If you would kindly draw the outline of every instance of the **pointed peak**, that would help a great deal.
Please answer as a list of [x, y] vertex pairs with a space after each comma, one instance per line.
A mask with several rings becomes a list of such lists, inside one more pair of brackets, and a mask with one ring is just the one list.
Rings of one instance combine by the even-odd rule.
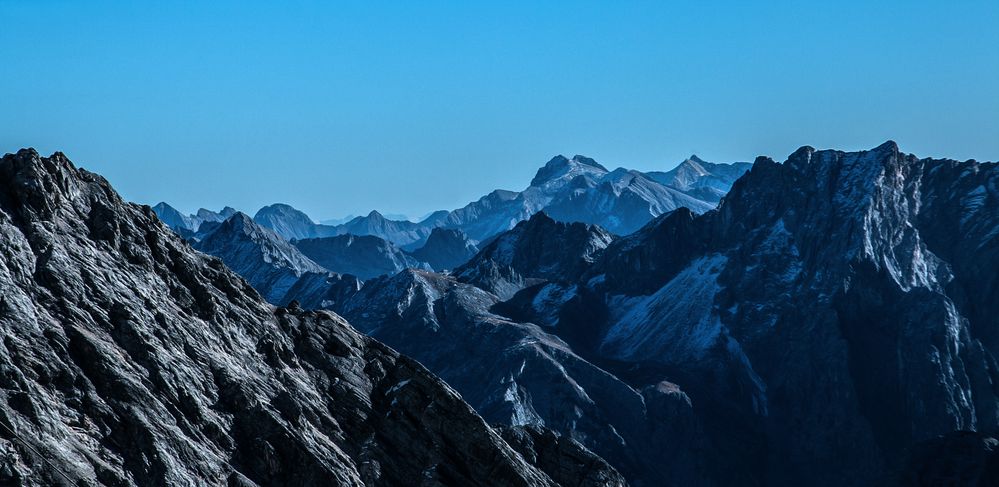
[[16, 153], [15, 156], [20, 159], [39, 159], [40, 155], [37, 150], [31, 147], [19, 149]]
[[606, 171], [606, 168], [597, 162], [593, 159], [582, 155], [576, 154], [571, 160], [571, 161], [581, 165], [583, 165], [595, 168]]
[[570, 159], [566, 158], [563, 154], [557, 154], [550, 159], [543, 167], [556, 167], [565, 165], [569, 163]]
[[238, 211], [229, 217], [226, 221], [233, 225], [245, 226], [246, 225], [257, 225], [250, 216], [242, 212]]
[[568, 159], [561, 155], [557, 155], [550, 160], [543, 167], [539, 169], [531, 182], [531, 186], [541, 186], [547, 183], [561, 179], [567, 176], [575, 177], [577, 175], [583, 173], [606, 173], [607, 169], [591, 158], [580, 155], [575, 155], [572, 159]]
[[900, 149], [898, 145], [895, 141], [891, 140], [890, 139], [873, 149], [873, 151], [878, 152], [883, 152], [898, 153]]
[[367, 216], [368, 219], [382, 220], [386, 218], [381, 214], [381, 213], [376, 210], [371, 210]]

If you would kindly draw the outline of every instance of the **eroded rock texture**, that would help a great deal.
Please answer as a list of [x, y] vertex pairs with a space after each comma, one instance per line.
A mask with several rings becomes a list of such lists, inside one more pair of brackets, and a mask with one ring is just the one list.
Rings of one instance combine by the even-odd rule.
[[[508, 445], [454, 391], [414, 361], [357, 332], [333, 313], [305, 311], [295, 305], [276, 309], [218, 259], [196, 252], [161, 223], [150, 208], [124, 203], [103, 178], [75, 167], [60, 153], [44, 159], [30, 149], [0, 159], [0, 401], [0, 484], [16, 485], [555, 485], [555, 480]], [[557, 477], [577, 481], [560, 460]]]

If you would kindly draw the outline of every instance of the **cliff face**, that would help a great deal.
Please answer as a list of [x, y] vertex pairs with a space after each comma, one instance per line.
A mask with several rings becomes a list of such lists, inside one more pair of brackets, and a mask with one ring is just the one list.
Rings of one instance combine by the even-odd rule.
[[695, 454], [702, 445], [688, 396], [674, 385], [636, 389], [579, 356], [549, 328], [507, 319], [490, 311], [500, 301], [496, 296], [448, 276], [409, 269], [394, 276], [371, 280], [337, 309], [361, 331], [395, 347], [436, 372], [489, 422], [528, 428], [548, 428], [562, 434], [561, 440], [541, 432], [514, 435], [518, 444], [544, 447], [537, 455], [550, 455], [549, 447], [569, 453], [572, 447], [567, 441], [573, 439], [608, 461], [634, 485], [706, 485], [706, 473]]
[[[454, 275], [460, 285], [432, 275], [381, 283], [345, 301], [351, 310], [383, 313], [376, 328], [357, 318], [363, 329], [419, 358], [470, 398], [497, 385], [476, 375], [499, 370], [516, 384], [504, 405], [528, 414], [513, 414], [505, 422], [542, 424], [581, 438], [638, 484], [660, 482], [655, 471], [637, 469], [629, 457], [639, 452], [645, 465], [667, 465], [658, 454], [671, 448], [670, 476], [684, 485], [700, 482], [717, 485], [878, 485], [891, 482], [913, 450], [938, 436], [971, 430], [991, 439], [999, 427], [999, 328], [995, 317], [999, 314], [999, 166], [993, 163], [924, 159], [902, 153], [893, 142], [860, 152], [798, 150], [783, 163], [760, 157], [714, 210], [701, 215], [682, 208], [659, 217], [635, 233], [591, 246], [599, 227], [576, 233], [539, 215], [498, 236]], [[600, 372], [642, 394], [651, 423], [623, 421], [627, 407], [604, 407], [592, 390], [612, 390], [624, 402], [627, 389], [588, 384]], [[543, 400], [561, 382], [576, 384], [597, 405], [592, 411], [566, 400], [551, 408]], [[643, 431], [668, 431], [669, 441], [650, 448], [641, 435], [630, 436], [625, 424], [643, 424]], [[523, 344], [559, 344], [535, 352], [560, 364], [544, 374], [544, 362], [518, 355]], [[646, 396], [645, 392], [671, 390], [671, 382], [691, 406]], [[624, 440], [615, 446], [594, 433], [605, 423], [612, 425]], [[592, 423], [557, 420], [578, 411]], [[594, 374], [574, 373], [569, 358]], [[472, 402], [485, 415], [492, 404]], [[991, 440], [973, 447], [991, 451]], [[528, 381], [536, 373], [546, 380]]]
[[[362, 335], [333, 313], [272, 307], [219, 260], [197, 252], [160, 223], [150, 208], [124, 203], [103, 178], [75, 167], [60, 153], [44, 159], [30, 149], [0, 159], [0, 365], [0, 481], [6, 485], [413, 485], [556, 485], [551, 476], [516, 452], [446, 385], [415, 362]], [[571, 481], [581, 482], [591, 473], [581, 470]], [[591, 470], [618, 479], [610, 468]]]
[[597, 311], [608, 319], [559, 323], [577, 333], [588, 332], [598, 336], [596, 355], [630, 363], [654, 364], [670, 372], [698, 403], [723, 412], [706, 411], [705, 418], [719, 425], [716, 448], [741, 448], [736, 429], [768, 446], [761, 465], [743, 465], [767, 485], [877, 483], [899, 466], [908, 448], [925, 439], [957, 430], [995, 431], [997, 427], [996, 303], [999, 298], [994, 275], [999, 231], [999, 172], [995, 164], [923, 159], [901, 153], [893, 142], [871, 150], [852, 153], [801, 148], [782, 164], [761, 157], [714, 211], [698, 217], [682, 210], [660, 218], [635, 234], [612, 243], [583, 278], [587, 289], [602, 297]]

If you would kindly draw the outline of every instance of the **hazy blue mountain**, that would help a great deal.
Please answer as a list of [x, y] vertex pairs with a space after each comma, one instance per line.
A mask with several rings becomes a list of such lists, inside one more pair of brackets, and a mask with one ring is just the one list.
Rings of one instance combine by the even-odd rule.
[[413, 246], [419, 246], [429, 235], [433, 227], [405, 220], [395, 220], [387, 218], [377, 211], [372, 211], [366, 216], [356, 218], [335, 228], [336, 234], [350, 234], [360, 236], [373, 235], [393, 243], [404, 248], [409, 248]]
[[304, 275], [310, 273], [325, 275], [330, 272], [302, 254], [299, 250], [272, 231], [256, 224], [249, 216], [238, 212], [192, 245], [203, 252], [220, 257], [226, 265], [244, 277], [268, 301], [282, 306], [294, 299], [303, 300], [298, 296], [289, 296], [288, 293]]
[[[359, 215], [350, 214], [346, 217], [322, 220], [319, 221], [320, 224], [332, 226], [341, 225], [346, 223], [359, 217]], [[382, 215], [387, 219], [399, 221], [413, 221], [409, 216], [398, 213], [386, 213]], [[419, 221], [427, 217], [423, 217], [415, 221]]]
[[291, 243], [305, 255], [326, 269], [337, 273], [354, 275], [362, 279], [367, 279], [387, 274], [394, 274], [406, 268], [416, 268], [431, 270], [429, 265], [406, 253], [390, 242], [371, 235], [348, 235], [296, 240]]
[[286, 240], [323, 237], [340, 234], [334, 227], [315, 223], [310, 217], [303, 212], [287, 204], [276, 203], [262, 208], [254, 215], [253, 220], [263, 227], [271, 230]]
[[260, 224], [273, 230], [286, 239], [316, 238], [347, 234], [376, 236], [408, 250], [420, 249], [435, 227], [462, 230], [473, 243], [480, 242], [509, 229], [542, 210], [560, 221], [598, 224], [614, 234], [630, 234], [657, 216], [680, 207], [686, 207], [700, 214], [713, 208], [735, 180], [750, 167], [749, 163], [719, 164], [706, 162], [693, 155], [671, 171], [646, 173], [621, 168], [611, 171], [592, 159], [579, 155], [569, 158], [559, 155], [550, 160], [538, 170], [528, 187], [522, 191], [496, 190], [459, 209], [433, 212], [418, 222], [409, 221], [402, 215], [386, 216], [376, 211], [334, 225], [318, 224], [302, 212], [287, 205], [275, 204], [261, 209], [254, 218]]
[[[649, 174], [621, 168], [611, 171], [590, 158], [578, 155], [570, 159], [560, 155], [553, 158], [538, 171], [528, 187], [520, 192], [497, 190], [464, 207], [445, 214], [436, 214], [427, 220], [429, 224], [461, 229], [474, 240], [480, 241], [507, 230], [541, 210], [561, 221], [597, 224], [616, 234], [631, 233], [657, 216], [680, 207], [687, 207], [699, 213], [711, 210], [731, 185], [751, 165], [746, 163], [726, 164], [705, 163], [694, 157], [668, 173]], [[700, 161], [699, 169], [691, 168]]]
[[345, 217], [329, 219], [319, 221], [320, 224], [325, 225], [333, 226], [342, 224], [347, 222], [357, 217], [358, 215], [351, 214]]
[[426, 262], [434, 270], [438, 271], [451, 270], [465, 263], [478, 252], [478, 248], [463, 231], [456, 229], [447, 229], [440, 227], [436, 227], [432, 231], [423, 246], [411, 252], [411, 255], [421, 262]]
[[734, 181], [740, 177], [751, 168], [752, 164], [744, 162], [725, 164], [710, 163], [701, 159], [696, 155], [692, 155], [674, 169], [666, 172], [652, 172], [646, 173], [647, 177], [664, 185], [679, 190], [704, 201], [717, 202], [727, 193]]
[[228, 218], [238, 211], [228, 206], [217, 212], [201, 208], [193, 215], [185, 215], [165, 202], [161, 202], [152, 207], [154, 211], [161, 220], [176, 231], [189, 234], [198, 231], [202, 224], [212, 222], [221, 222]]

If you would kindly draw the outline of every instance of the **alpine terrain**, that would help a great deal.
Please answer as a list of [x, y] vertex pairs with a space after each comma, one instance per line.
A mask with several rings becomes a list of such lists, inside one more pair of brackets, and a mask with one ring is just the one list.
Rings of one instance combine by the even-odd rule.
[[[541, 213], [492, 239], [470, 260], [446, 276], [414, 269], [366, 282], [360, 290], [332, 306], [360, 329], [415, 358], [453, 385], [486, 419], [514, 426], [545, 427], [572, 438], [609, 461], [635, 485], [930, 485], [953, 474], [973, 485], [996, 471], [994, 452], [999, 421], [999, 334], [995, 317], [999, 315], [999, 170], [995, 163], [916, 158], [889, 142], [866, 152], [843, 152], [802, 147], [781, 164], [761, 156], [715, 208], [701, 213], [682, 207], [659, 216], [634, 233], [619, 238], [595, 224], [558, 222]], [[948, 450], [958, 444], [965, 455]], [[940, 457], [934, 465], [919, 460]]]
[[[296, 301], [279, 309], [265, 303], [253, 288], [218, 259], [198, 252], [162, 224], [152, 209], [124, 202], [102, 177], [73, 166], [61, 152], [46, 158], [27, 148], [0, 159], [0, 328], [4, 332], [0, 360], [0, 478], [2, 485], [504, 485], [624, 485], [616, 471], [573, 440], [536, 426], [493, 429], [452, 389], [418, 363], [361, 334], [332, 312], [304, 310]], [[250, 240], [264, 237], [243, 217], [227, 221], [231, 232], [243, 232]], [[284, 259], [309, 271], [308, 260]], [[276, 257], [283, 249], [273, 246], [266, 257]]]

